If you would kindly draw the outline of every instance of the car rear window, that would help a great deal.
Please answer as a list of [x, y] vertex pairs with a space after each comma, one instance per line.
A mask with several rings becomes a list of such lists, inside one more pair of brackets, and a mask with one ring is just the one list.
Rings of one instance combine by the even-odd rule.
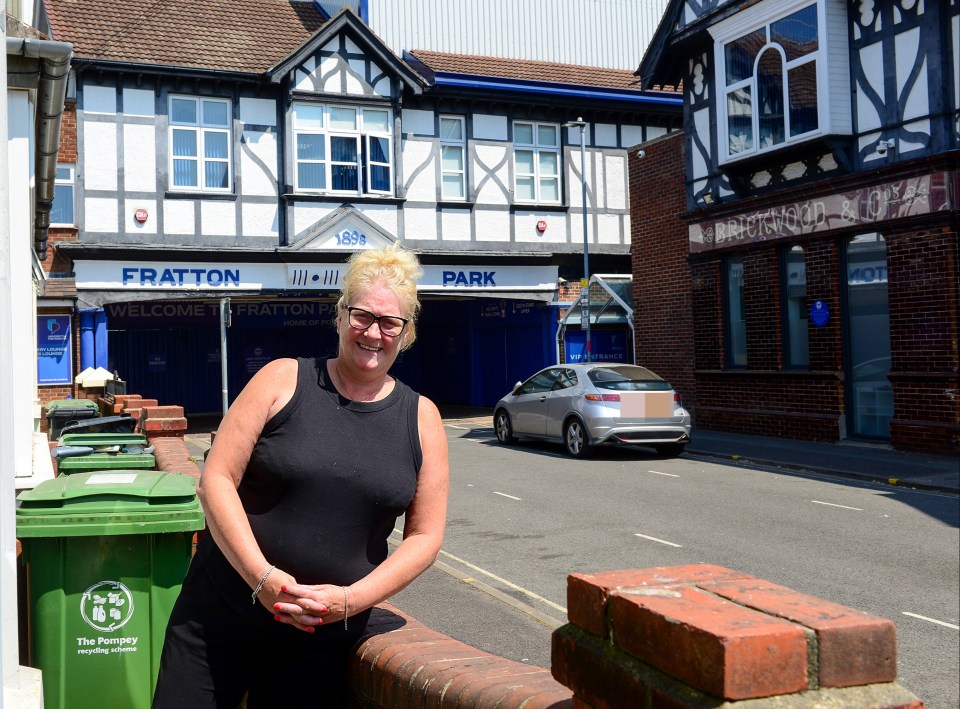
[[590, 380], [598, 389], [621, 390], [670, 390], [670, 384], [651, 371], [643, 367], [632, 365], [625, 365], [614, 367], [607, 367], [591, 369], [587, 373]]

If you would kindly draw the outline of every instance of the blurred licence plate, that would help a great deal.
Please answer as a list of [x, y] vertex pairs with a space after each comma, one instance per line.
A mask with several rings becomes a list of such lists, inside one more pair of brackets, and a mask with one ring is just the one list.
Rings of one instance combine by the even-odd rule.
[[673, 392], [620, 392], [620, 418], [668, 418], [672, 417], [673, 401]]

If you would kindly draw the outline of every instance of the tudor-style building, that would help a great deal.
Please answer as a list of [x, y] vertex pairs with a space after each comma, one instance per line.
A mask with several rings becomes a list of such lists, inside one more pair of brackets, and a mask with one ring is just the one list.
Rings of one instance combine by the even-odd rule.
[[[956, 0], [760, 0], [673, 0], [637, 73], [646, 85], [683, 81], [685, 133], [645, 145], [648, 160], [631, 161], [635, 309], [649, 318], [637, 324], [639, 357], [679, 382], [699, 427], [798, 438], [887, 442], [903, 450], [960, 451], [960, 311], [958, 287], [958, 148], [960, 144], [960, 2]], [[640, 197], [667, 183], [677, 187], [677, 197], [655, 204]], [[657, 315], [670, 309], [679, 314], [668, 333], [689, 333], [663, 348], [667, 325]], [[659, 283], [693, 285], [656, 290]]]
[[[221, 358], [226, 356], [230, 398], [271, 357], [329, 353], [336, 344], [331, 319], [344, 261], [355, 250], [399, 242], [419, 253], [424, 264], [422, 325], [417, 343], [397, 364], [397, 374], [439, 402], [491, 405], [517, 380], [554, 361], [560, 308], [557, 283], [580, 280], [583, 245], [579, 128], [563, 125], [582, 117], [585, 124], [591, 271], [630, 274], [627, 148], [680, 127], [680, 98], [673, 92], [640, 91], [632, 72], [535, 61], [475, 57], [424, 50], [394, 53], [348, 8], [329, 18], [316, 3], [281, 0], [220, 0], [196, 4], [172, 0], [159, 6], [108, 0], [89, 5], [45, 0], [50, 33], [75, 43], [73, 91], [76, 133], [63, 141], [76, 147], [76, 164], [62, 164], [50, 266], [60, 299], [47, 301], [48, 312], [73, 312], [78, 330], [78, 365], [114, 369], [141, 394], [184, 405], [190, 414], [221, 411]], [[220, 319], [229, 310], [226, 353], [221, 351]]]

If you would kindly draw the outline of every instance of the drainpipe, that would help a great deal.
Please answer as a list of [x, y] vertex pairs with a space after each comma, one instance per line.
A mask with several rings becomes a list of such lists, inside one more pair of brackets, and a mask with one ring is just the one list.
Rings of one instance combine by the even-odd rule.
[[50, 222], [50, 212], [54, 196], [57, 158], [60, 140], [61, 121], [73, 50], [72, 44], [45, 40], [7, 37], [5, 54], [40, 60], [40, 75], [37, 90], [36, 137], [34, 248], [40, 260], [46, 259], [48, 229]]

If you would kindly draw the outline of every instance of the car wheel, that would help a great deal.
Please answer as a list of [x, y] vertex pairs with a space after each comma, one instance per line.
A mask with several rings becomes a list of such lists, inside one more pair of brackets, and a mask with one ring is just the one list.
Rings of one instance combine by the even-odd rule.
[[568, 454], [575, 458], [585, 458], [589, 456], [592, 450], [589, 444], [589, 437], [581, 419], [573, 418], [565, 425], [563, 441], [565, 449]]
[[517, 439], [513, 434], [512, 426], [509, 415], [506, 411], [501, 409], [496, 412], [494, 418], [494, 425], [497, 438], [500, 443], [506, 445], [514, 443]]
[[679, 443], [675, 443], [671, 444], [664, 444], [653, 446], [659, 455], [667, 457], [675, 457], [680, 455], [683, 451], [685, 447], [685, 444]]

